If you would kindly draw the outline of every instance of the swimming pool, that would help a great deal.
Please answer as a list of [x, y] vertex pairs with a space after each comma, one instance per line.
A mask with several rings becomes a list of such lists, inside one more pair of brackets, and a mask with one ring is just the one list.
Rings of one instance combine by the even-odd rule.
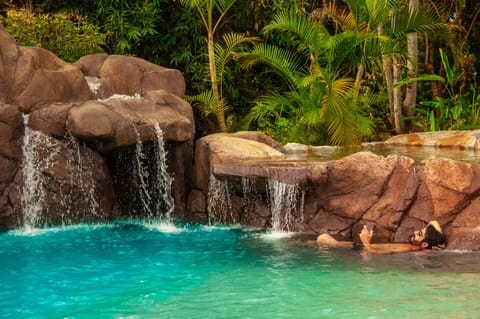
[[348, 318], [477, 318], [480, 313], [480, 255], [474, 253], [442, 252], [424, 252], [377, 256], [358, 250], [318, 247], [292, 237], [277, 236], [252, 228], [123, 221], [99, 225], [81, 225], [30, 231], [16, 231], [0, 234], [0, 318]]

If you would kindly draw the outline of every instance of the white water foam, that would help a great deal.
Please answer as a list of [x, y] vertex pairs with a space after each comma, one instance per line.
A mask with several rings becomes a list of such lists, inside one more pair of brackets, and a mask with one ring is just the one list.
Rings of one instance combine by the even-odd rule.
[[295, 233], [296, 232], [279, 231], [275, 231], [271, 230], [258, 236], [265, 240], [271, 240], [273, 241], [281, 239], [288, 238], [292, 237]]
[[176, 226], [174, 223], [167, 221], [157, 221], [159, 222], [153, 221], [155, 222], [150, 222], [142, 224], [148, 229], [153, 230], [163, 233], [174, 234], [181, 233], [185, 231], [185, 228]]
[[16, 236], [26, 236], [24, 237], [47, 235], [52, 233], [65, 232], [76, 230], [87, 230], [103, 228], [111, 228], [115, 227], [115, 224], [89, 224], [79, 223], [81, 224], [70, 225], [66, 225], [52, 227], [40, 228], [26, 228], [24, 227], [9, 231], [8, 234]]
[[93, 94], [97, 95], [99, 90], [101, 86], [101, 84], [100, 80], [98, 77], [90, 76], [85, 76], [85, 79], [90, 90]]
[[99, 99], [100, 102], [104, 102], [112, 100], [124, 100], [137, 99], [141, 99], [142, 97], [140, 93], [135, 93], [134, 95], [130, 95], [114, 94], [111, 96], [107, 98], [103, 99]]

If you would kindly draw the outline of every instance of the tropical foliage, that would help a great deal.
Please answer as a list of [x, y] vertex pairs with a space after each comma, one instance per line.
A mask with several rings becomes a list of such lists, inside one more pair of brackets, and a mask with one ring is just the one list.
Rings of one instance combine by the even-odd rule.
[[139, 0], [9, 0], [0, 2], [2, 22], [21, 44], [43, 46], [68, 61], [74, 61], [83, 55], [101, 51], [139, 56], [158, 64], [183, 70], [187, 84], [187, 92], [196, 108], [198, 134], [245, 129], [262, 130], [282, 141], [300, 141], [308, 143], [350, 144], [406, 131], [477, 128], [479, 118], [478, 83], [475, 70], [480, 66], [475, 54], [480, 48], [480, 2], [472, 0], [432, 0], [420, 2], [412, 0]]
[[21, 10], [7, 10], [5, 18], [1, 19], [9, 33], [16, 38], [17, 42], [22, 45], [42, 47], [55, 53], [61, 58], [68, 62], [73, 62], [85, 55], [103, 52], [102, 46], [105, 44], [105, 37], [94, 24], [90, 23], [81, 16], [77, 15], [61, 13], [51, 14], [35, 14], [32, 12], [25, 9]]
[[[301, 15], [292, 11], [279, 13], [275, 18], [273, 22], [265, 27], [264, 32], [268, 33], [278, 31], [288, 34], [287, 48], [281, 48], [273, 45], [261, 44], [255, 47], [251, 53], [244, 55], [246, 68], [258, 63], [266, 63], [287, 85], [289, 91], [281, 93], [275, 93], [261, 98], [252, 110], [248, 118], [249, 122], [256, 121], [262, 127], [270, 131], [277, 139], [284, 140], [296, 139], [302, 142], [314, 143], [351, 144], [360, 139], [362, 133], [369, 134], [371, 125], [368, 118], [362, 116], [355, 104], [350, 103], [353, 92], [354, 82], [352, 78], [339, 76], [339, 69], [340, 65], [334, 52], [344, 45], [343, 40], [330, 35], [324, 26], [305, 15]], [[283, 132], [287, 127], [292, 136], [288, 136]], [[278, 135], [276, 128], [281, 129]]]
[[[214, 38], [216, 32], [227, 13], [236, 0], [182, 0], [181, 2], [188, 8], [196, 9], [199, 15], [207, 33], [207, 43], [209, 67], [209, 73], [211, 84], [211, 94], [217, 120], [221, 132], [227, 132], [227, 127], [225, 119], [225, 103], [221, 91], [221, 83], [218, 78], [216, 69], [217, 65], [215, 60], [216, 56], [215, 51], [215, 42]], [[218, 16], [213, 15], [218, 12]]]

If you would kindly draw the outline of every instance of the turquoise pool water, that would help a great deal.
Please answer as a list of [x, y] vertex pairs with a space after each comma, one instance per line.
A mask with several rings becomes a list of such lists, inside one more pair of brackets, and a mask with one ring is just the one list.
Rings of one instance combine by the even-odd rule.
[[82, 225], [29, 232], [19, 231], [0, 234], [0, 318], [265, 318], [478, 318], [480, 314], [480, 255], [473, 253], [439, 252], [425, 252], [383, 256], [372, 255], [358, 250], [321, 248], [293, 238], [287, 238], [249, 228], [152, 223], [118, 222], [104, 225]]

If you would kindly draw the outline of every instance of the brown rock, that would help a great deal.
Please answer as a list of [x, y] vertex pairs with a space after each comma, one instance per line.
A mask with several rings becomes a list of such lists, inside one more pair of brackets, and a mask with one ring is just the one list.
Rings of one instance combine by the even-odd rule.
[[7, 158], [17, 160], [21, 158], [21, 144], [23, 120], [21, 114], [16, 106], [0, 104], [0, 154]]
[[55, 137], [62, 138], [65, 136], [66, 130], [66, 120], [67, 114], [70, 109], [74, 104], [70, 103], [56, 103], [43, 108], [32, 111], [29, 117], [28, 125], [33, 129], [38, 130]]
[[376, 222], [376, 224], [390, 230], [394, 230], [398, 227], [400, 222], [408, 208], [411, 204], [416, 194], [419, 181], [419, 177], [417, 173], [414, 161], [406, 157], [390, 156], [389, 159], [397, 161], [391, 174], [387, 181], [386, 187], [382, 195], [378, 201], [363, 215], [363, 219]]
[[0, 47], [0, 103], [10, 103], [12, 95], [13, 94], [16, 64], [19, 55], [20, 50], [14, 38], [9, 35], [6, 31], [2, 24], [0, 22], [0, 43], [2, 44]]
[[99, 78], [100, 76], [100, 71], [103, 65], [103, 64], [108, 57], [108, 54], [91, 54], [93, 55], [89, 55], [81, 57], [74, 65], [75, 65], [81, 69], [82, 73], [86, 76], [90, 76]]
[[433, 215], [436, 220], [446, 215], [450, 215], [455, 214], [468, 195], [478, 190], [480, 186], [480, 176], [478, 173], [478, 168], [474, 168], [473, 164], [458, 162], [448, 159], [438, 159], [433, 157], [424, 161], [424, 177], [426, 190], [428, 191], [433, 207]]
[[237, 162], [248, 161], [255, 161], [283, 159], [284, 155], [276, 150], [265, 144], [232, 136], [228, 134], [212, 134], [201, 139], [196, 143], [195, 156], [195, 166], [193, 182], [193, 187], [204, 192], [208, 191], [208, 184], [210, 176], [213, 172], [213, 167], [217, 164]]
[[336, 214], [347, 218], [360, 219], [367, 210], [378, 201], [383, 192], [385, 184], [392, 173], [397, 161], [394, 156], [386, 159], [368, 152], [360, 152], [337, 161], [330, 168], [328, 194], [328, 209]]
[[136, 144], [138, 139], [145, 141], [156, 140], [155, 125], [159, 125], [163, 132], [163, 137], [165, 141], [185, 142], [193, 139], [195, 130], [192, 111], [189, 104], [177, 97], [164, 91], [158, 91], [144, 98], [115, 98], [99, 101], [91, 101], [80, 104], [70, 109], [67, 117], [70, 130], [74, 136], [84, 140], [97, 141], [98, 148], [103, 152], [116, 148]]
[[72, 134], [77, 137], [84, 140], [92, 140], [96, 139], [105, 140], [115, 140], [115, 125], [123, 120], [121, 116], [110, 108], [108, 104], [100, 101], [89, 101], [81, 104], [76, 105], [69, 110], [67, 114], [67, 117], [69, 128]]
[[15, 80], [14, 104], [21, 106], [27, 114], [33, 108], [58, 102], [67, 102], [84, 101], [92, 98], [93, 96], [86, 82], [83, 74], [77, 67], [67, 64], [50, 52], [40, 48], [26, 47], [21, 47], [21, 53], [18, 59]]
[[185, 91], [185, 84], [183, 76], [179, 71], [158, 66], [139, 58], [114, 55], [110, 55], [105, 59], [99, 72], [99, 77], [102, 82], [102, 86], [107, 87], [106, 91], [110, 91], [120, 94], [132, 96], [136, 94], [144, 95], [147, 91], [154, 90], [164, 90], [183, 98]]

